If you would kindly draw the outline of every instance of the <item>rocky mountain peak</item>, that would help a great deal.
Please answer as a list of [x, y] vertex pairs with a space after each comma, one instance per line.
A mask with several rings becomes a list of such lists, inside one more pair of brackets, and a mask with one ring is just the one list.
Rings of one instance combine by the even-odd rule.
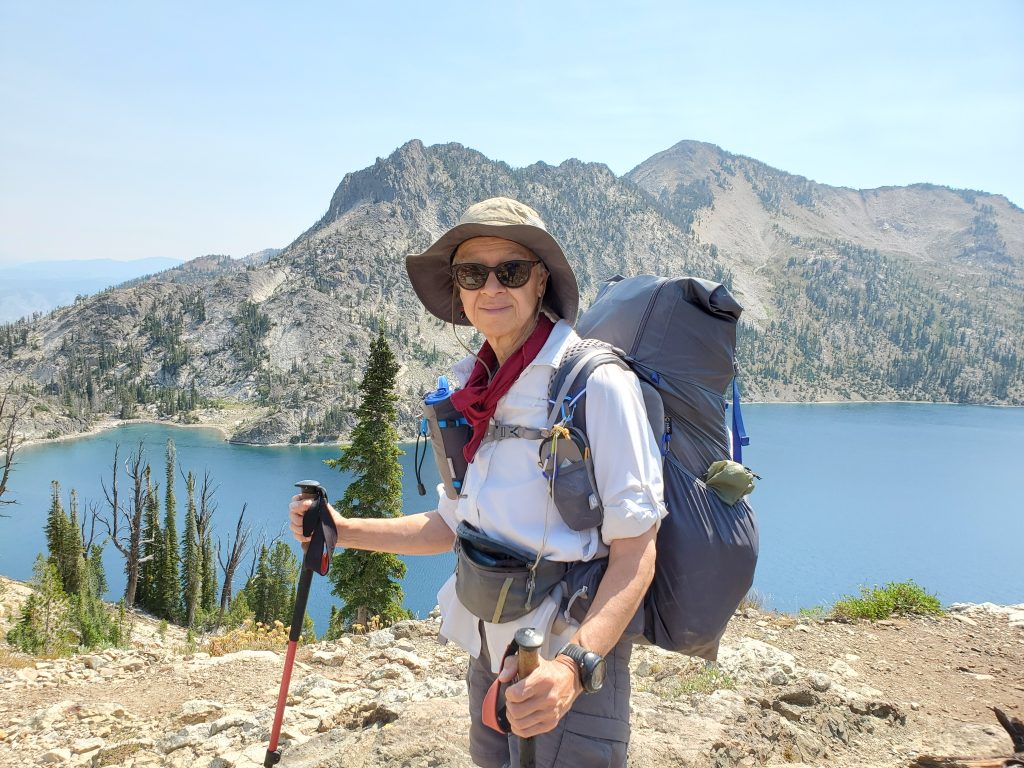
[[540, 212], [576, 270], [585, 308], [603, 279], [615, 274], [696, 275], [725, 283], [746, 308], [739, 336], [745, 391], [756, 400], [910, 399], [1024, 404], [1024, 214], [999, 196], [927, 185], [858, 191], [818, 184], [702, 142], [682, 141], [619, 178], [605, 164], [576, 160], [514, 168], [457, 143], [431, 145], [413, 139], [367, 168], [344, 175], [324, 216], [280, 253], [240, 261], [214, 255], [90, 298], [0, 336], [0, 386], [18, 377], [41, 402], [31, 429], [35, 436], [73, 431], [102, 415], [139, 413], [124, 397], [138, 397], [146, 415], [176, 415], [177, 393], [184, 391], [250, 408], [246, 423], [227, 426], [237, 440], [260, 442], [334, 440], [348, 434], [370, 337], [383, 325], [401, 363], [400, 394], [403, 434], [412, 434], [420, 395], [463, 351], [443, 324], [426, 314], [408, 284], [403, 261], [453, 225], [469, 204], [498, 194], [518, 198]]

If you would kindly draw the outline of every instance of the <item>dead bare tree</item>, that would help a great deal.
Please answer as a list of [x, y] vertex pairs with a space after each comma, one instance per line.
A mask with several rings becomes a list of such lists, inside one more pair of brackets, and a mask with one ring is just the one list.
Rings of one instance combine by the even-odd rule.
[[[97, 524], [102, 524], [101, 514], [98, 504], [90, 500], [86, 502], [86, 514], [83, 518], [80, 525], [84, 549], [88, 556], [96, 542], [97, 529]], [[88, 517], [89, 532], [86, 535], [86, 517]]]
[[219, 620], [223, 620], [224, 615], [230, 605], [232, 597], [232, 586], [235, 573], [243, 558], [253, 531], [243, 523], [247, 505], [243, 504], [242, 510], [237, 522], [234, 541], [225, 545], [226, 556], [222, 559], [221, 552], [221, 543], [218, 539], [217, 558], [224, 575], [220, 599]]
[[119, 503], [117, 482], [119, 465], [118, 461], [119, 445], [115, 449], [112, 472], [112, 488], [108, 491], [105, 482], [101, 482], [110, 510], [110, 519], [101, 518], [111, 540], [125, 559], [127, 580], [124, 598], [126, 607], [133, 607], [142, 563], [151, 559], [152, 555], [143, 556], [143, 517], [149, 491], [146, 487], [145, 478], [149, 467], [143, 463], [144, 455], [143, 443], [140, 443], [137, 451], [131, 454], [125, 462], [125, 470], [132, 482], [132, 496], [127, 508]]
[[213, 496], [220, 487], [212, 485], [209, 469], [205, 471], [200, 494], [199, 507], [197, 511], [196, 522], [198, 537], [200, 544], [206, 541], [212, 530], [212, 518], [217, 508], [217, 503], [213, 501]]
[[9, 478], [15, 464], [15, 455], [23, 440], [17, 432], [18, 423], [25, 407], [24, 401], [14, 397], [14, 385], [12, 381], [0, 397], [0, 463], [0, 510], [5, 505], [16, 503], [14, 499], [5, 499], [4, 496], [7, 491]]

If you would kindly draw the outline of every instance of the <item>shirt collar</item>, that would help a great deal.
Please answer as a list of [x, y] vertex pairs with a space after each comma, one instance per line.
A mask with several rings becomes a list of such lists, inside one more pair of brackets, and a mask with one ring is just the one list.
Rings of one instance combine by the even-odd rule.
[[[545, 365], [555, 369], [560, 363], [563, 355], [568, 346], [565, 341], [576, 335], [571, 325], [564, 319], [560, 319], [555, 324], [546, 342], [532, 362], [528, 365], [527, 369], [536, 365]], [[460, 383], [463, 386], [471, 374], [475, 361], [475, 356], [469, 355], [456, 362], [452, 367], [452, 372]]]
[[560, 319], [554, 326], [547, 340], [530, 365], [546, 365], [556, 369], [559, 364], [567, 346], [566, 341], [575, 334], [571, 325], [564, 319]]

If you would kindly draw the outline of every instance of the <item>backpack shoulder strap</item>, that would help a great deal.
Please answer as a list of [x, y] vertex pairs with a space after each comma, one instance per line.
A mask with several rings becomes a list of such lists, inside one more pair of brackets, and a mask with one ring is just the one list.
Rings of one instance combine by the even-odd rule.
[[549, 387], [549, 406], [548, 421], [549, 427], [561, 422], [572, 422], [585, 432], [585, 395], [587, 383], [591, 374], [599, 367], [606, 364], [614, 364], [628, 370], [629, 366], [624, 359], [624, 353], [611, 345], [594, 339], [582, 339], [567, 349], [558, 367], [552, 377]]

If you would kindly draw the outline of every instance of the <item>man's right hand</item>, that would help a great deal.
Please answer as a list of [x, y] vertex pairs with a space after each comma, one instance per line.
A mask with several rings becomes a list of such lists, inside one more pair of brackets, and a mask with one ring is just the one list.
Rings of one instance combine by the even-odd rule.
[[[289, 526], [294, 538], [305, 547], [313, 537], [303, 535], [303, 519], [305, 514], [318, 498], [313, 494], [298, 494], [292, 497], [289, 507]], [[336, 529], [340, 532], [343, 519], [328, 502], [327, 507], [328, 511], [335, 522]]]

